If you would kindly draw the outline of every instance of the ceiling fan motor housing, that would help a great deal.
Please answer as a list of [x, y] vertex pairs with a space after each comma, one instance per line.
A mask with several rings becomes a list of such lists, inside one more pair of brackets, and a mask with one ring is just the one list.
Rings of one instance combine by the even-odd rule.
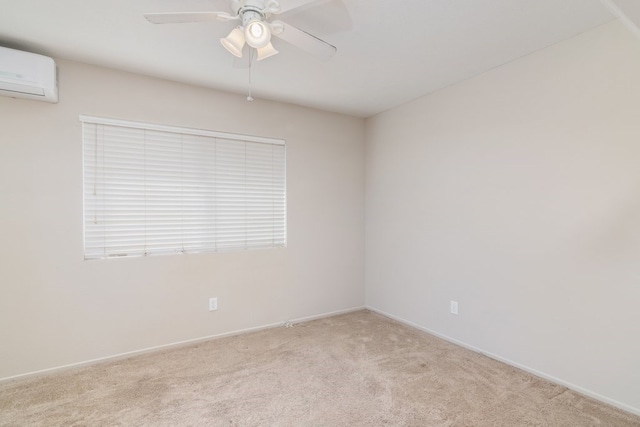
[[231, 9], [235, 14], [240, 15], [242, 14], [242, 9], [253, 10], [259, 11], [263, 16], [263, 18], [268, 18], [269, 15], [279, 13], [281, 9], [278, 0], [231, 0], [230, 5]]

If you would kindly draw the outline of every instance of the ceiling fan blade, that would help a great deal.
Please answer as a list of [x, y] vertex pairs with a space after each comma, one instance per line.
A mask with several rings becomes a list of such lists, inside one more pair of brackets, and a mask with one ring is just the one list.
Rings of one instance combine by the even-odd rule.
[[323, 60], [328, 60], [336, 53], [337, 49], [336, 47], [312, 35], [293, 26], [280, 21], [272, 21], [272, 27], [278, 31], [273, 31], [273, 35]]
[[343, 0], [332, 0], [318, 4], [313, 4], [313, 7], [296, 9], [286, 14], [286, 19], [283, 15], [281, 19], [292, 25], [299, 27], [312, 34], [322, 34], [323, 36], [347, 31], [353, 29], [353, 23], [348, 10], [344, 4]]
[[295, 9], [314, 6], [318, 3], [321, 3], [330, 1], [332, 0], [276, 0], [278, 7], [278, 11], [274, 13], [285, 13]]
[[150, 22], [156, 24], [179, 23], [208, 22], [219, 21], [228, 21], [238, 19], [238, 16], [233, 16], [226, 12], [170, 12], [166, 13], [148, 13], [143, 16]]

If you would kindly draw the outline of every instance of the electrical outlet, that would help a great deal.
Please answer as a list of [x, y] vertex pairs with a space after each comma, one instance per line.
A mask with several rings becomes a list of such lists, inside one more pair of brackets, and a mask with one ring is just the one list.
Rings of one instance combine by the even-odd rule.
[[218, 307], [217, 306], [217, 298], [210, 298], [209, 301], [209, 311], [216, 311]]
[[458, 315], [458, 302], [456, 301], [451, 300], [450, 303], [450, 310], [451, 314]]

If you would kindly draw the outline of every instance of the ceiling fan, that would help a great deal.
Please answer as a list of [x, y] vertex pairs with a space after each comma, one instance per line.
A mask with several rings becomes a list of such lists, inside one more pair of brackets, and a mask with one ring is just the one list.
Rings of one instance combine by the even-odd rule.
[[149, 13], [144, 15], [149, 22], [156, 24], [225, 21], [239, 21], [238, 25], [225, 37], [220, 39], [221, 44], [232, 54], [238, 58], [242, 57], [245, 44], [257, 51], [256, 60], [260, 61], [279, 53], [271, 43], [271, 37], [275, 36], [321, 59], [326, 60], [333, 56], [337, 50], [334, 46], [296, 27], [278, 20], [271, 20], [272, 16], [288, 12], [322, 2], [327, 0], [228, 0], [230, 12], [221, 11], [201, 12]]

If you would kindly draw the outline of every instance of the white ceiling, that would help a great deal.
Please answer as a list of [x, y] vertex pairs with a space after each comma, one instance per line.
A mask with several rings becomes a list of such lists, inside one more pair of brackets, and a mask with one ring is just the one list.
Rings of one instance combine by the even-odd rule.
[[[319, 6], [277, 17], [336, 45], [339, 51], [329, 62], [322, 62], [277, 39], [273, 43], [282, 53], [253, 65], [252, 70], [253, 96], [282, 101], [363, 117], [367, 117], [483, 72], [612, 20], [614, 16], [600, 0], [320, 0]], [[249, 70], [234, 68], [233, 58], [218, 42], [235, 24], [229, 22], [153, 25], [143, 18], [143, 13], [155, 12], [227, 10], [225, 0], [0, 0], [0, 45], [44, 54], [238, 93], [246, 95], [249, 85]]]

